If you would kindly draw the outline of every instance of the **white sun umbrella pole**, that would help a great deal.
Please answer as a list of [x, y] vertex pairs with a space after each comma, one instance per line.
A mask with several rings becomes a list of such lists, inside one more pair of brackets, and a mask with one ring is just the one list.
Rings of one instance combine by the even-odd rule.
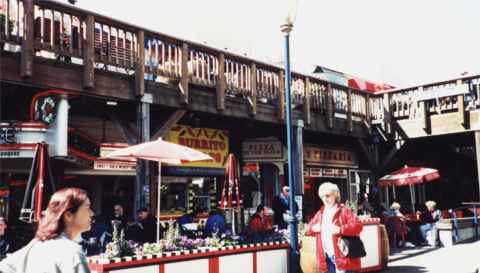
[[156, 242], [158, 243], [160, 239], [160, 225], [161, 225], [160, 220], [160, 216], [161, 196], [161, 171], [162, 167], [161, 166], [162, 164], [159, 160], [158, 165], [158, 174], [157, 193], [157, 208], [156, 217], [157, 221], [156, 238]]

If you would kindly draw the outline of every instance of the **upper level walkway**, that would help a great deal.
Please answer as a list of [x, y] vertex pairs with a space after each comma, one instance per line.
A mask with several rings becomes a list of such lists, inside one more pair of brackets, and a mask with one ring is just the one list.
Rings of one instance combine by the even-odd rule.
[[[32, 85], [44, 88], [57, 88], [80, 94], [135, 102], [146, 101], [159, 105], [274, 123], [284, 123], [285, 89], [283, 68], [193, 42], [180, 39], [51, 0], [0, 0], [0, 46], [1, 50], [0, 77], [2, 81]], [[374, 94], [346, 87], [303, 74], [292, 72], [292, 95], [293, 115], [295, 119], [303, 119], [307, 130], [367, 138], [371, 132], [372, 122], [388, 139], [394, 136], [405, 139], [431, 135], [455, 133], [478, 128], [478, 116], [475, 110], [480, 105], [479, 90], [480, 76], [468, 77], [444, 82]]]
[[372, 123], [377, 124], [382, 128], [384, 132], [390, 133], [397, 138], [404, 139], [465, 132], [480, 129], [480, 88], [480, 75], [474, 75], [440, 82], [382, 92], [375, 93], [375, 97], [371, 97], [372, 109]]
[[[152, 31], [58, 2], [34, 0], [4, 0], [0, 25], [0, 42], [2, 46], [1, 79], [10, 82], [24, 83], [47, 88], [56, 88], [87, 95], [137, 101], [146, 94], [151, 94], [153, 103], [165, 106], [278, 123], [284, 122], [284, 75], [283, 68], [193, 42], [180, 39]], [[294, 108], [294, 117], [303, 119], [309, 130], [364, 137], [368, 137], [370, 114], [368, 107], [370, 94], [331, 83], [303, 74], [292, 72], [292, 104]]]

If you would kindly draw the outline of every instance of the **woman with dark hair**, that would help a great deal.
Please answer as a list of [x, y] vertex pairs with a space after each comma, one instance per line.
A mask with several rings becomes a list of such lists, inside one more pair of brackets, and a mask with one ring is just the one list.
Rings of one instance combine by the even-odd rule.
[[90, 273], [85, 256], [79, 243], [81, 233], [90, 230], [92, 213], [90, 206], [90, 201], [85, 191], [77, 188], [64, 188], [54, 193], [50, 200], [42, 218], [39, 223], [35, 238], [26, 246], [13, 254], [0, 263], [0, 272], [14, 272], [31, 273], [38, 272], [61, 273]]

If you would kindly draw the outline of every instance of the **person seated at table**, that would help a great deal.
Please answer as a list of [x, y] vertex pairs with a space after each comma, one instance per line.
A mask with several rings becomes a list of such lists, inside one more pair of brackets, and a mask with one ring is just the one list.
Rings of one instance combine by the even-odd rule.
[[266, 207], [262, 204], [257, 206], [256, 212], [252, 217], [248, 225], [248, 231], [249, 235], [253, 241], [258, 242], [262, 240], [266, 236], [268, 232], [272, 230], [272, 228], [271, 223], [267, 220], [266, 216], [267, 212], [268, 212]]
[[185, 224], [193, 223], [196, 213], [195, 211], [191, 211], [193, 212], [188, 212], [179, 217], [176, 221], [176, 223], [180, 226], [181, 226]]
[[[420, 227], [420, 229], [424, 242], [430, 245], [435, 244], [436, 236], [436, 224], [441, 218], [441, 211], [437, 209], [436, 208], [436, 202], [430, 200], [425, 203], [427, 210], [423, 212], [420, 216], [420, 221], [421, 219], [422, 224]], [[429, 243], [427, 239], [427, 234], [432, 231], [433, 236], [433, 240]]]
[[185, 225], [193, 223], [195, 223], [195, 218], [197, 217], [198, 211], [196, 210], [191, 211], [193, 212], [187, 213], [186, 213], [180, 217], [176, 220], [176, 224], [177, 224], [181, 234], [184, 235], [186, 235], [190, 237], [194, 237], [195, 233], [194, 235], [193, 231], [186, 228]]
[[363, 195], [360, 195], [357, 208], [357, 215], [363, 215], [370, 216], [374, 213], [374, 209], [372, 205], [370, 203], [368, 199], [368, 193], [364, 193]]
[[205, 236], [210, 236], [213, 234], [211, 233], [221, 234], [225, 232], [226, 226], [225, 219], [222, 214], [218, 211], [216, 210], [212, 210], [209, 214], [209, 216], [206, 222], [205, 228], [204, 231]]
[[[402, 232], [407, 233], [406, 220], [407, 219], [404, 215], [400, 210], [402, 206], [398, 202], [394, 202], [390, 205], [390, 209], [383, 212], [383, 216], [385, 217], [385, 226], [390, 242], [394, 242], [395, 233]], [[402, 242], [402, 244], [406, 245], [406, 242]], [[394, 247], [398, 247], [395, 244]]]
[[402, 212], [400, 211], [401, 207], [401, 206], [398, 202], [393, 202], [390, 207], [390, 209], [384, 212], [384, 216], [389, 217], [398, 217], [402, 219], [404, 219], [406, 218]]
[[[142, 207], [137, 212], [138, 224], [140, 231], [137, 237], [138, 242], [143, 243], [149, 243], [156, 242], [156, 234], [157, 224], [155, 218], [151, 214], [148, 208]], [[163, 229], [161, 224], [160, 227], [160, 239], [163, 238]]]
[[10, 248], [10, 238], [8, 237], [7, 230], [7, 222], [5, 218], [1, 217], [0, 218], [0, 260], [1, 260], [7, 256], [5, 255], [9, 252]]
[[108, 240], [107, 236], [108, 230], [108, 226], [104, 222], [99, 215], [95, 215], [95, 211], [92, 209], [93, 215], [91, 222], [91, 229], [81, 234], [82, 238], [81, 244], [85, 252], [88, 256], [97, 255], [105, 251], [105, 243], [106, 239]]

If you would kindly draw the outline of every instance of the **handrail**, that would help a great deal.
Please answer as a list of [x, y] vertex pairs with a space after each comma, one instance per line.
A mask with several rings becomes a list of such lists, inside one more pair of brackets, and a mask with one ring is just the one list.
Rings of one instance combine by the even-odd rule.
[[[111, 25], [133, 33], [143, 30], [145, 33], [145, 37], [150, 36], [157, 37], [176, 44], [188, 43], [189, 47], [204, 51], [207, 53], [219, 55], [219, 54], [223, 54], [227, 57], [233, 60], [246, 63], [255, 63], [257, 67], [261, 67], [273, 71], [278, 71], [283, 70], [283, 67], [258, 60], [220, 49], [205, 45], [200, 43], [151, 30], [134, 24], [111, 18], [101, 14], [89, 11], [73, 6], [60, 2], [49, 0], [35, 0], [35, 4], [47, 6], [72, 15], [80, 16], [84, 18], [88, 15], [94, 15], [96, 23]], [[304, 78], [310, 76], [312, 81], [323, 83], [328, 83], [327, 81], [307, 75], [292, 71], [292, 76], [296, 76]], [[347, 89], [349, 88], [335, 83], [330, 83], [335, 88], [343, 89]], [[361, 92], [367, 93], [361, 90], [354, 90]]]

